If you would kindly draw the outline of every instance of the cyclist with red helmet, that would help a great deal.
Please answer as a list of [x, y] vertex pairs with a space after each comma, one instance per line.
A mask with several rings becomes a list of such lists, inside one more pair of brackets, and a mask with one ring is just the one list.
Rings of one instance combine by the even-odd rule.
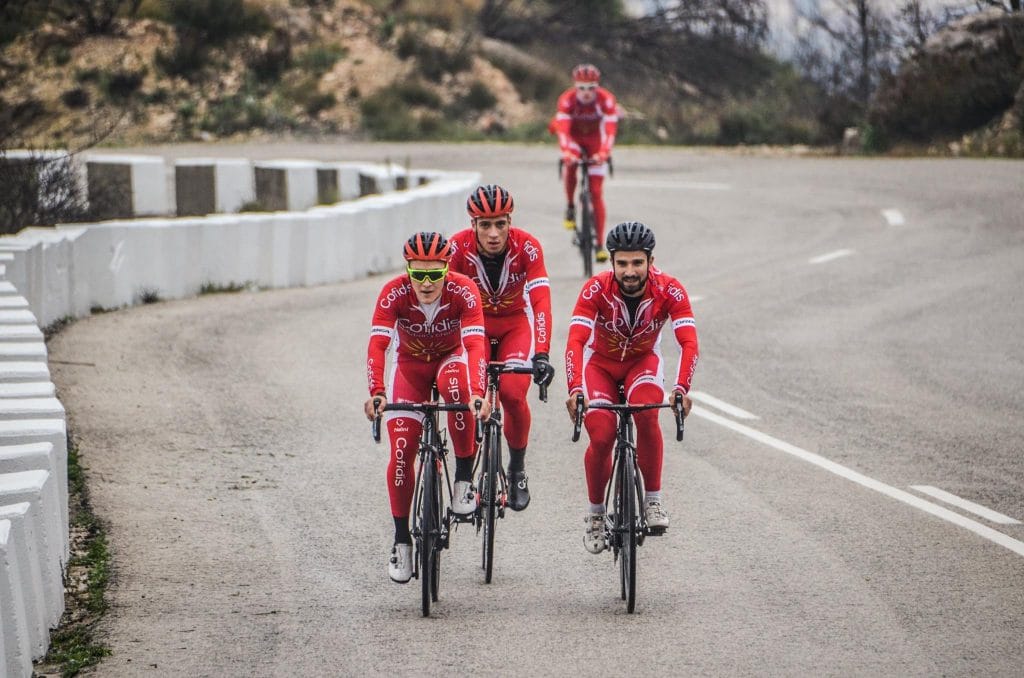
[[[485, 329], [488, 340], [497, 342], [497, 360], [518, 366], [533, 366], [533, 382], [549, 385], [555, 373], [549, 362], [551, 303], [549, 283], [540, 242], [524, 230], [512, 227], [513, 198], [507, 190], [495, 184], [476, 187], [467, 200], [467, 211], [471, 219], [471, 227], [452, 236], [451, 270], [467, 275], [477, 283], [483, 300]], [[525, 468], [525, 456], [532, 416], [526, 399], [531, 376], [520, 374], [503, 374], [500, 383], [500, 396], [506, 419], [504, 430], [509, 450], [508, 476], [510, 485], [509, 506], [520, 512], [530, 503], [530, 496]]]
[[[618, 403], [618, 386], [622, 384], [627, 402], [634, 404], [655, 404], [664, 402], [664, 374], [660, 344], [662, 327], [669, 321], [681, 351], [673, 388], [673, 402], [677, 393], [682, 396], [684, 414], [688, 413], [692, 404], [688, 394], [698, 358], [698, 340], [688, 295], [678, 280], [653, 267], [654, 233], [645, 225], [636, 221], [617, 224], [608, 235], [607, 246], [612, 258], [612, 270], [598, 274], [585, 283], [574, 309], [567, 339], [565, 361], [569, 391], [567, 406], [571, 418], [575, 420], [578, 394], [584, 395], [584, 408], [591, 402]], [[604, 526], [606, 510], [604, 492], [612, 470], [612, 451], [616, 434], [616, 417], [610, 410], [586, 410], [584, 422], [590, 441], [584, 460], [589, 501], [584, 542], [588, 552], [599, 553], [606, 548]], [[644, 508], [647, 525], [660, 532], [668, 528], [669, 519], [661, 504], [661, 481], [663, 441], [656, 408], [635, 413], [637, 458], [645, 488]]]
[[[409, 529], [409, 517], [414, 491], [416, 449], [422, 426], [422, 415], [406, 412], [382, 412], [386, 402], [423, 402], [430, 398], [431, 386], [436, 382], [441, 397], [448, 402], [469, 402], [471, 413], [478, 404], [480, 418], [489, 416], [489, 405], [484, 397], [486, 363], [482, 301], [474, 281], [448, 268], [452, 245], [438, 232], [423, 232], [413, 235], [403, 247], [408, 270], [387, 282], [379, 294], [374, 312], [367, 354], [367, 372], [370, 396], [363, 409], [370, 420], [383, 413], [392, 450], [386, 476], [396, 538], [388, 562], [388, 574], [394, 582], [407, 583], [412, 575], [412, 541]], [[475, 428], [465, 412], [448, 413], [448, 430], [456, 459], [456, 467], [452, 511], [467, 515], [476, 510], [476, 494], [472, 484]], [[393, 353], [390, 368], [385, 378], [385, 359], [389, 348]]]
[[568, 203], [565, 216], [565, 227], [570, 230], [575, 227], [575, 212], [574, 197], [577, 184], [576, 163], [584, 152], [589, 159], [588, 171], [594, 208], [597, 248], [596, 259], [600, 262], [608, 261], [608, 252], [603, 248], [606, 212], [603, 197], [603, 179], [607, 172], [607, 161], [614, 145], [618, 121], [618, 108], [614, 94], [599, 86], [600, 72], [593, 64], [579, 64], [572, 72], [574, 86], [561, 94], [558, 101], [556, 114], [549, 128], [557, 135], [563, 161], [565, 189]]

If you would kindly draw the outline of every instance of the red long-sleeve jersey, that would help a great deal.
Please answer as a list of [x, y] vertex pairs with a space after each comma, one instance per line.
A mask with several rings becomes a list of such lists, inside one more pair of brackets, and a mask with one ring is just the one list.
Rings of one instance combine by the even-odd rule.
[[378, 298], [373, 317], [367, 356], [367, 373], [370, 395], [385, 393], [384, 373], [386, 353], [390, 348], [405, 356], [426, 362], [439, 360], [464, 347], [467, 352], [471, 394], [483, 397], [485, 389], [486, 356], [484, 322], [481, 298], [476, 285], [469, 277], [451, 271], [444, 281], [441, 296], [432, 304], [422, 305], [418, 302], [407, 274], [399, 275], [385, 284]]
[[594, 101], [588, 104], [581, 103], [577, 98], [575, 88], [571, 88], [562, 93], [558, 100], [557, 111], [550, 127], [558, 137], [559, 144], [563, 152], [573, 150], [578, 151], [578, 144], [585, 142], [590, 146], [596, 145], [594, 142], [599, 140], [599, 150], [606, 155], [610, 153], [617, 133], [618, 107], [614, 95], [606, 89], [598, 87]]
[[571, 318], [565, 357], [567, 380], [570, 393], [582, 392], [584, 351], [592, 351], [610, 360], [625, 362], [657, 349], [660, 343], [662, 328], [670, 318], [674, 335], [681, 349], [674, 387], [688, 393], [699, 355], [697, 335], [692, 311], [686, 291], [679, 281], [651, 266], [645, 292], [631, 325], [628, 310], [612, 271], [605, 271], [587, 281], [579, 296]]
[[471, 227], [455, 234], [450, 240], [453, 246], [453, 254], [450, 261], [450, 270], [465, 274], [475, 281], [482, 295], [485, 323], [489, 317], [505, 317], [524, 314], [532, 318], [535, 353], [549, 353], [551, 328], [551, 302], [549, 280], [544, 261], [542, 248], [538, 240], [523, 230], [516, 228], [509, 228], [508, 245], [498, 286], [494, 287], [487, 276], [483, 262], [478, 252], [475, 232]]

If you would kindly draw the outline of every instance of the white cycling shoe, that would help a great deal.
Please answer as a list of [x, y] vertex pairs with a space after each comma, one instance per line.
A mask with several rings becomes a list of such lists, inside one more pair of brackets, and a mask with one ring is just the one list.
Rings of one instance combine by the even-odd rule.
[[645, 519], [648, 528], [657, 531], [663, 531], [668, 529], [669, 525], [669, 517], [659, 501], [653, 500], [648, 502], [645, 507]]
[[397, 583], [407, 583], [412, 577], [413, 568], [412, 557], [412, 544], [396, 543], [392, 548], [388, 563], [388, 573], [390, 578]]
[[478, 504], [476, 490], [469, 481], [455, 481], [453, 489], [452, 509], [455, 514], [462, 515], [466, 515], [471, 514], [476, 511]]
[[607, 548], [607, 544], [605, 530], [605, 514], [601, 513], [587, 513], [585, 517], [586, 528], [583, 540], [585, 548], [592, 554], [598, 554], [602, 552]]

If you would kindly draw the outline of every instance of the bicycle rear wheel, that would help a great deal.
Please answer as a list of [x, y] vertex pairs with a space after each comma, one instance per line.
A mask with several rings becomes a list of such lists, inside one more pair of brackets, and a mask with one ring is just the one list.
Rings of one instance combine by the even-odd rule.
[[430, 457], [423, 466], [422, 479], [422, 498], [420, 506], [420, 549], [419, 554], [420, 564], [421, 597], [422, 613], [425, 617], [430, 615], [431, 602], [437, 600], [437, 568], [439, 564], [437, 556], [440, 527], [438, 502], [440, 488], [436, 465]]
[[500, 499], [497, 495], [498, 486], [497, 479], [500, 469], [500, 434], [493, 424], [487, 426], [485, 454], [482, 478], [483, 502], [483, 543], [482, 564], [485, 574], [485, 583], [491, 583], [492, 579], [494, 555], [494, 538], [497, 521], [498, 505]]
[[627, 604], [627, 612], [634, 613], [636, 601], [636, 556], [638, 533], [635, 468], [631, 458], [625, 458], [623, 462], [623, 468], [620, 477], [620, 485], [621, 547], [619, 555], [621, 591], [622, 598]]
[[583, 192], [581, 196], [580, 225], [579, 243], [583, 264], [585, 277], [589, 279], [593, 274], [593, 259], [594, 231], [595, 227], [593, 205], [589, 192]]

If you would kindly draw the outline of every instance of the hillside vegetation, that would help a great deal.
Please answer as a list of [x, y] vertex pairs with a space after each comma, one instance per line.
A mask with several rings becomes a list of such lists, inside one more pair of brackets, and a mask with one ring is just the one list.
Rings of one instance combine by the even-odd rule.
[[[768, 55], [763, 46], [767, 32], [766, 2], [731, 0], [693, 0], [661, 3], [662, 11], [643, 18], [628, 18], [617, 0], [152, 0], [25, 0], [0, 6], [0, 149], [17, 146], [78, 148], [101, 142], [129, 144], [274, 135], [344, 135], [382, 139], [466, 139], [543, 140], [558, 93], [570, 84], [568, 73], [577, 61], [594, 61], [604, 72], [603, 83], [616, 93], [623, 108], [621, 142], [721, 144], [836, 144], [846, 127], [867, 124], [867, 105]], [[913, 144], [960, 137], [962, 130], [939, 130]], [[878, 123], [896, 139], [901, 126]], [[875, 120], [894, 118], [876, 105]]]

